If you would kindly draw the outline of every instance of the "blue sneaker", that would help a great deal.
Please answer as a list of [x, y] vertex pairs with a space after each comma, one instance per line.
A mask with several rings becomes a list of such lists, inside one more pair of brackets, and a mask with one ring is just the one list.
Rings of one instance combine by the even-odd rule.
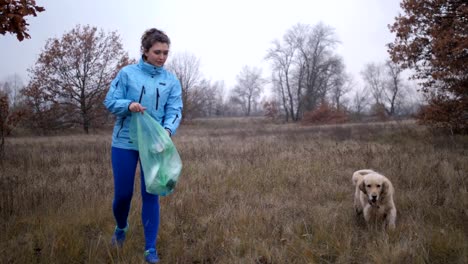
[[154, 264], [159, 262], [159, 258], [157, 252], [154, 248], [150, 248], [152, 249], [149, 249], [144, 252], [145, 260], [148, 263]]
[[122, 247], [126, 238], [126, 233], [127, 233], [129, 228], [129, 224], [127, 222], [127, 226], [125, 228], [121, 229], [116, 226], [111, 242], [112, 246], [117, 247], [115, 246]]

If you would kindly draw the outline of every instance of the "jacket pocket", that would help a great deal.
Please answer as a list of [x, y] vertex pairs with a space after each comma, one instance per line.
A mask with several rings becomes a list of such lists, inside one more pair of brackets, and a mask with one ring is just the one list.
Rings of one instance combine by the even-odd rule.
[[177, 113], [172, 123], [173, 125], [179, 117], [179, 116]]

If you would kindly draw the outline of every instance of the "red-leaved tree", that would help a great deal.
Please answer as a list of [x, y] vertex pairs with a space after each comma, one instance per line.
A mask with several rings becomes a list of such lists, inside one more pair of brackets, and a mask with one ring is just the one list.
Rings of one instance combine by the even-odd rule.
[[22, 91], [26, 98], [31, 110], [31, 125], [43, 130], [73, 126], [81, 126], [86, 134], [91, 127], [95, 127], [102, 123], [107, 114], [102, 103], [111, 82], [120, 68], [132, 62], [123, 48], [119, 37], [116, 32], [107, 33], [94, 27], [79, 25], [59, 38], [53, 38], [48, 40], [35, 65], [30, 69], [31, 77], [29, 85]]
[[30, 15], [37, 16], [37, 12], [42, 12], [46, 10], [43, 7], [37, 6], [35, 0], [0, 0], [0, 34], [4, 35], [8, 32], [12, 34], [16, 34], [17, 39], [21, 41], [25, 38], [30, 38], [30, 35], [27, 33], [29, 24], [26, 22], [25, 17]]
[[396, 37], [393, 43], [389, 44], [389, 52], [394, 62], [401, 63], [402, 67], [414, 69], [415, 73], [413, 77], [421, 82], [422, 90], [427, 96], [430, 103], [424, 108], [419, 117], [423, 123], [450, 128], [453, 133], [468, 133], [468, 2], [461, 0], [402, 0], [401, 7], [405, 14], [398, 15], [394, 24], [390, 26], [390, 31], [396, 33]]

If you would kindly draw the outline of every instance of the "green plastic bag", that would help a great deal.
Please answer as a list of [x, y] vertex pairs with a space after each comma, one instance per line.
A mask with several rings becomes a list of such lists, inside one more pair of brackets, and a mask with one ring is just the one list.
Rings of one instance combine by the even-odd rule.
[[165, 196], [173, 192], [179, 177], [182, 167], [182, 163], [179, 155], [173, 143], [166, 130], [147, 113], [132, 113], [132, 117], [130, 127], [130, 137], [133, 143], [138, 147], [141, 165], [143, 169], [146, 190], [148, 193]]

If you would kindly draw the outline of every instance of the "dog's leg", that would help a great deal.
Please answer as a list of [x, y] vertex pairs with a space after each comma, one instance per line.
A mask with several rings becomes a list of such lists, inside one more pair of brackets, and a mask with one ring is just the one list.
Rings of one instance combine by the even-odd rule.
[[370, 209], [371, 211], [371, 207], [370, 205], [366, 205], [364, 209], [363, 210], [364, 218], [367, 223], [371, 222], [370, 221], [371, 216]]
[[355, 207], [355, 212], [359, 217], [363, 212], [362, 208], [360, 208], [356, 206]]
[[387, 215], [386, 219], [387, 225], [390, 230], [394, 230], [395, 229], [396, 215], [396, 210], [394, 206], [389, 212]]
[[354, 208], [357, 215], [361, 215], [363, 213], [363, 209], [360, 203], [360, 200], [355, 198], [354, 201]]
[[355, 212], [357, 216], [359, 216], [363, 214], [363, 212], [362, 208], [356, 207], [355, 208]]
[[360, 196], [359, 198], [360, 193], [358, 192], [360, 192], [358, 188], [356, 187], [354, 199], [354, 208], [357, 215], [363, 214], [362, 213], [363, 209], [361, 204], [360, 201]]

